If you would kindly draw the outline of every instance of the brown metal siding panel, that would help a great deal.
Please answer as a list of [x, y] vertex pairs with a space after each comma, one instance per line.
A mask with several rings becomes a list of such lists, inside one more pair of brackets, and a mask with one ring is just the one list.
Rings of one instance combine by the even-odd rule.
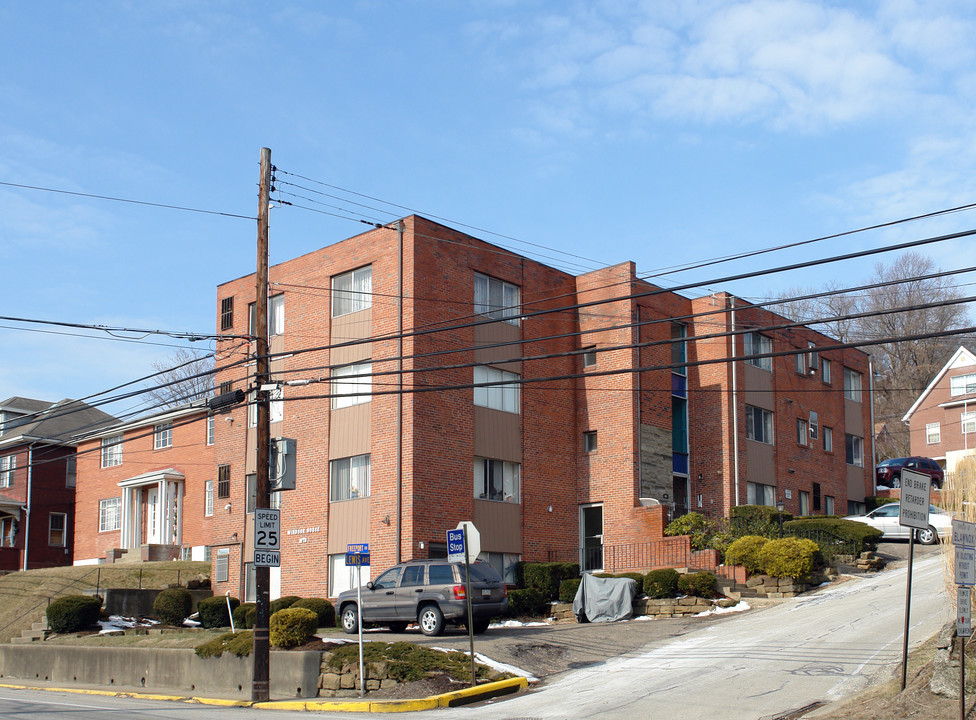
[[522, 549], [521, 528], [521, 512], [522, 506], [519, 504], [475, 499], [474, 504], [474, 524], [478, 529], [481, 535], [482, 551], [514, 553], [521, 553]]
[[521, 415], [475, 406], [474, 411], [474, 456], [522, 463], [521, 448]]
[[[475, 361], [484, 363], [489, 362], [500, 369], [521, 374], [521, 361], [508, 361], [522, 355], [521, 346], [515, 342], [521, 338], [521, 328], [506, 322], [497, 322], [474, 327], [474, 344], [476, 348], [474, 355]], [[479, 347], [510, 342], [514, 344], [497, 347]]]
[[747, 404], [769, 410], [774, 410], [773, 375], [772, 373], [761, 369], [747, 363], [742, 363], [743, 370], [742, 374], [743, 400]]
[[[333, 345], [338, 345], [345, 342], [369, 338], [372, 334], [371, 308], [362, 310], [332, 319], [330, 340]], [[371, 343], [362, 343], [343, 347], [332, 348], [330, 361], [333, 366], [348, 364], [354, 362], [370, 359], [372, 355]]]
[[372, 403], [368, 402], [332, 411], [331, 416], [329, 446], [329, 455], [330, 459], [340, 458], [369, 453], [370, 449], [371, 436], [370, 415]]
[[328, 536], [328, 554], [346, 553], [347, 545], [369, 541], [369, 519], [370, 501], [368, 497], [359, 499], [343, 501], [330, 504], [329, 513]]
[[750, 440], [746, 440], [746, 481], [770, 485], [776, 485], [774, 446]]

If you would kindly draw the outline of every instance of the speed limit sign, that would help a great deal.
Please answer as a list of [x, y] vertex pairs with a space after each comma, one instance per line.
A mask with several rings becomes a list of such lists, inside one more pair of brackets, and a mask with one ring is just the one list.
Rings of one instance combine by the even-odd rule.
[[278, 509], [262, 508], [256, 508], [254, 514], [254, 567], [280, 567], [280, 513]]

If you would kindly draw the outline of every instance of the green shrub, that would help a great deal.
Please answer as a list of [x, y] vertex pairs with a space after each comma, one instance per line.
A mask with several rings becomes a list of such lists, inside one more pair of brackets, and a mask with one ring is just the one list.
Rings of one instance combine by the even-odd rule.
[[[227, 606], [228, 598], [224, 595], [201, 599], [198, 604], [198, 620], [203, 628], [217, 628], [230, 626], [230, 617]], [[238, 598], [229, 598], [231, 612], [240, 604]]]
[[642, 584], [643, 592], [650, 598], [667, 598], [676, 597], [678, 593], [678, 582], [681, 574], [671, 568], [664, 568], [650, 571], [644, 576]]
[[694, 573], [681, 575], [678, 581], [678, 592], [703, 598], [711, 598], [716, 595], [717, 583], [717, 578], [713, 573], [705, 571]]
[[536, 617], [548, 615], [550, 606], [547, 597], [536, 588], [510, 590], [508, 594], [509, 602], [509, 616], [514, 617]]
[[576, 596], [579, 586], [581, 582], [581, 578], [567, 578], [560, 583], [559, 592], [559, 601], [563, 603], [572, 603]]
[[99, 620], [102, 601], [100, 597], [74, 595], [54, 599], [47, 607], [46, 614], [49, 626], [55, 633], [68, 633], [87, 629], [95, 625]]
[[269, 615], [273, 615], [280, 610], [292, 607], [297, 601], [301, 599], [300, 596], [289, 595], [280, 597], [270, 602]]
[[785, 511], [781, 513], [774, 506], [760, 505], [745, 505], [730, 508], [729, 527], [731, 534], [736, 538], [748, 535], [762, 536], [773, 539], [779, 536], [780, 519], [781, 515], [784, 523], [790, 520], [794, 517]]
[[770, 542], [769, 538], [753, 535], [747, 535], [739, 538], [731, 543], [725, 551], [725, 560], [727, 564], [744, 566], [747, 572], [751, 574], [759, 572], [761, 565], [759, 559], [759, 554], [763, 546]]
[[253, 628], [256, 611], [256, 603], [243, 603], [234, 608], [233, 613], [234, 626], [237, 630]]
[[245, 657], [251, 654], [253, 646], [253, 633], [248, 631], [233, 633], [226, 633], [195, 648], [195, 654], [202, 658], [213, 657], [220, 657], [225, 650], [239, 657]]
[[788, 534], [800, 534], [808, 532], [819, 532], [827, 534], [819, 544], [823, 554], [832, 557], [837, 554], [831, 546], [830, 540], [831, 536], [838, 538], [841, 543], [854, 543], [853, 552], [855, 556], [867, 550], [876, 550], [883, 532], [864, 523], [836, 517], [812, 516], [799, 518], [784, 523], [784, 532]]
[[664, 530], [665, 536], [681, 536], [686, 535], [690, 536], [691, 547], [695, 550], [704, 550], [710, 548], [712, 540], [717, 530], [716, 525], [699, 513], [690, 512], [672, 521]]
[[305, 608], [311, 610], [316, 613], [318, 620], [318, 627], [329, 627], [335, 624], [335, 610], [332, 604], [328, 600], [321, 598], [305, 598], [297, 601], [292, 607], [295, 608]]
[[761, 571], [765, 574], [775, 577], [783, 577], [800, 578], [809, 575], [815, 566], [816, 557], [819, 552], [818, 546], [812, 540], [790, 537], [770, 541], [760, 550], [759, 557]]
[[525, 586], [526, 590], [530, 588], [540, 591], [546, 600], [554, 600], [558, 598], [560, 582], [568, 578], [579, 577], [579, 565], [575, 563], [524, 563], [523, 572]]
[[153, 611], [162, 624], [181, 626], [186, 618], [190, 613], [192, 605], [192, 597], [187, 589], [179, 587], [163, 589], [155, 598], [153, 604]]
[[269, 638], [272, 645], [282, 648], [291, 648], [305, 644], [315, 633], [318, 628], [318, 615], [310, 609], [293, 607], [280, 610], [271, 615], [269, 622]]

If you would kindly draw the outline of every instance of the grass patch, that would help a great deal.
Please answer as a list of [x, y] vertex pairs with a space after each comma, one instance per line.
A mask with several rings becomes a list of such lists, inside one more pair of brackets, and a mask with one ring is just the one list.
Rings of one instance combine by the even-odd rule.
[[224, 633], [213, 639], [196, 647], [195, 652], [200, 658], [219, 657], [225, 652], [229, 652], [240, 657], [245, 657], [251, 654], [253, 647], [253, 631], [247, 630], [236, 633]]
[[221, 636], [224, 631], [196, 629], [158, 634], [129, 633], [124, 635], [114, 635], [86, 634], [52, 636], [45, 641], [45, 645], [65, 645], [89, 647], [114, 647], [121, 648], [138, 647], [166, 649], [171, 648], [183, 649], [192, 648]]
[[[369, 642], [363, 644], [363, 656], [366, 663], [386, 663], [389, 676], [401, 682], [410, 682], [422, 680], [435, 673], [444, 672], [456, 680], [470, 682], [471, 664], [469, 656], [461, 652], [455, 651], [444, 652], [406, 642], [387, 643], [379, 642]], [[345, 666], [352, 664], [358, 664], [359, 654], [358, 644], [350, 643], [331, 651], [328, 663], [328, 667], [338, 672]], [[490, 669], [485, 666], [476, 664], [476, 671], [479, 678], [487, 677]]]

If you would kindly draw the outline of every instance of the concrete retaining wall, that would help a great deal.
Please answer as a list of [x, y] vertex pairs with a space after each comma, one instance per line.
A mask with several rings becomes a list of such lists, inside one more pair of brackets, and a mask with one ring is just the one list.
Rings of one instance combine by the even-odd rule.
[[[211, 694], [234, 699], [250, 699], [253, 668], [253, 657], [239, 658], [227, 652], [219, 658], [199, 658], [193, 650], [173, 649], [82, 647], [37, 644], [28, 645], [0, 645], [0, 678], [27, 681], [36, 680], [77, 685], [144, 689], [150, 691], [184, 694]], [[296, 652], [272, 651], [270, 661], [270, 693], [276, 699], [317, 697], [318, 692], [321, 653], [317, 652]]]

